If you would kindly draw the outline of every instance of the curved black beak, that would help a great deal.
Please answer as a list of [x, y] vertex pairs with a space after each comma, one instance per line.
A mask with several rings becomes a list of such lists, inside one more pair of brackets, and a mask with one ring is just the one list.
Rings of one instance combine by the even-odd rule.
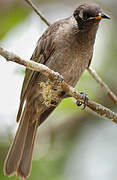
[[108, 15], [102, 12], [101, 15], [102, 19], [111, 19]]

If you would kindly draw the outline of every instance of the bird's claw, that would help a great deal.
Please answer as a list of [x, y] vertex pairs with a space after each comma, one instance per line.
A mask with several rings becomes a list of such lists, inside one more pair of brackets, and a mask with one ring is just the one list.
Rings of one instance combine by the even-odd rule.
[[78, 99], [76, 102], [77, 106], [81, 106], [83, 104], [84, 105], [82, 110], [84, 110], [86, 107], [88, 103], [89, 99], [87, 94], [83, 92], [81, 92], [79, 93], [83, 96], [84, 102], [80, 102]]
[[56, 72], [58, 82], [60, 82], [60, 84], [63, 80], [63, 76], [57, 72], [57, 74]]

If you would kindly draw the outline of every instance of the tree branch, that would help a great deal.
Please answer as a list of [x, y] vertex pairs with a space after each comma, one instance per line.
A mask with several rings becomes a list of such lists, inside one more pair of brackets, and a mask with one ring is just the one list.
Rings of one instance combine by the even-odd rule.
[[[16, 55], [15, 54], [8, 51], [0, 47], [0, 55], [4, 57], [7, 61], [12, 61], [25, 66], [26, 67], [32, 70], [37, 71], [42, 73], [50, 79], [53, 80], [57, 81], [58, 79], [58, 73], [57, 73], [50, 69], [46, 66], [42, 64], [38, 63], [35, 62], [30, 60], [30, 61], [25, 60]], [[88, 107], [99, 115], [103, 117], [105, 117], [117, 123], [117, 114], [113, 112], [109, 109], [99, 104], [92, 101], [88, 101], [87, 107], [88, 105]], [[64, 80], [58, 85], [62, 87], [63, 91], [64, 91], [71, 96], [83, 103], [84, 101], [84, 100], [83, 96], [79, 93], [73, 88], [74, 87], [69, 86]]]
[[103, 89], [105, 93], [109, 96], [114, 103], [117, 103], [117, 97], [111, 90], [108, 86], [108, 85], [104, 83], [100, 77], [98, 75], [95, 70], [90, 67], [87, 69], [88, 71], [92, 76], [99, 84]]
[[[111, 101], [112, 99], [114, 103], [117, 103], [117, 96], [112, 92], [108, 86], [108, 85], [105, 84], [95, 71], [96, 70], [94, 70], [90, 67], [87, 69], [88, 71], [92, 76], [100, 85], [106, 93], [111, 99]], [[47, 26], [48, 26], [52, 25], [43, 17], [45, 16], [42, 16], [36, 7], [31, 1], [32, 0], [25, 0], [37, 14], [38, 16], [39, 14], [39, 16], [42, 20], [43, 21], [44, 21]]]

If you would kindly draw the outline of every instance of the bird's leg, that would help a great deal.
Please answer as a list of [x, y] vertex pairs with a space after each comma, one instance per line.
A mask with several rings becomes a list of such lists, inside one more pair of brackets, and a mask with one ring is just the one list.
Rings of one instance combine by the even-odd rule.
[[89, 100], [88, 95], [86, 93], [82, 92], [79, 93], [83, 96], [84, 102], [82, 102], [78, 100], [76, 102], [77, 106], [81, 106], [83, 104], [84, 105], [82, 110], [84, 110], [86, 107]]
[[56, 71], [57, 79], [58, 83], [61, 83], [64, 79], [62, 75], [57, 72]]
[[[57, 79], [57, 84], [61, 84], [64, 79], [62, 75], [57, 72], [56, 73], [57, 77], [56, 81]], [[67, 98], [71, 97], [72, 96], [68, 94], [64, 91], [61, 91], [59, 95], [60, 97]], [[53, 90], [56, 91], [57, 91], [57, 88], [54, 87]]]

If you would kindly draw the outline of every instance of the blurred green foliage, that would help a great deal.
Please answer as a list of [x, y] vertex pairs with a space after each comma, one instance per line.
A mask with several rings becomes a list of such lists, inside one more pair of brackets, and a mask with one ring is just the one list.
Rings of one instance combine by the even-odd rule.
[[4, 37], [7, 32], [14, 27], [19, 23], [21, 22], [29, 15], [30, 11], [29, 9], [23, 6], [19, 5], [15, 5], [13, 6], [6, 11], [4, 12], [5, 11], [0, 11], [0, 27], [3, 27], [1, 28], [0, 29], [0, 40]]

